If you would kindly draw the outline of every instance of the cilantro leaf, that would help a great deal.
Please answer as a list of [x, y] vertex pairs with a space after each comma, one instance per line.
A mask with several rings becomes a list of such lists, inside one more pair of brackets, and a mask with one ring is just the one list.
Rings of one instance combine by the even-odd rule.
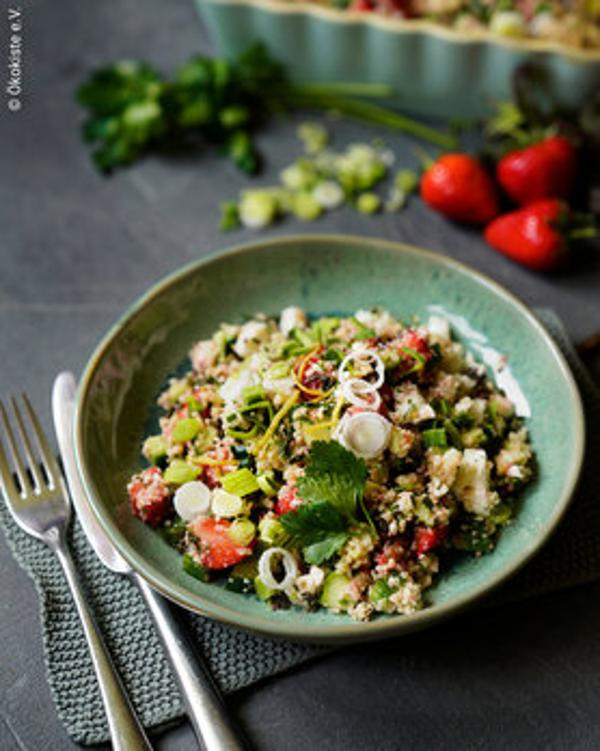
[[306, 561], [311, 564], [317, 565], [330, 558], [343, 546], [347, 539], [347, 521], [341, 513], [331, 504], [327, 502], [318, 502], [299, 507], [296, 511], [283, 514], [280, 518], [280, 523], [296, 543], [303, 547], [303, 554]]
[[303, 499], [314, 503], [325, 502], [334, 507], [340, 514], [348, 519], [354, 519], [358, 500], [362, 497], [367, 477], [367, 468], [364, 460], [358, 458], [335, 441], [317, 441], [313, 443], [304, 474], [298, 481], [298, 494]]
[[348, 537], [347, 533], [337, 533], [303, 548], [303, 555], [306, 562], [312, 565], [319, 565], [329, 559], [343, 547]]

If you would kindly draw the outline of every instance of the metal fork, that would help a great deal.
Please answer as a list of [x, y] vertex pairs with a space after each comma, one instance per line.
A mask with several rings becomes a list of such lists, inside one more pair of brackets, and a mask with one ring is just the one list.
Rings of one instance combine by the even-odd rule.
[[16, 400], [11, 398], [12, 409], [22, 449], [25, 455], [24, 461], [4, 406], [0, 400], [0, 420], [12, 458], [12, 468], [0, 439], [0, 486], [10, 511], [17, 524], [27, 533], [45, 542], [57, 556], [61, 564], [81, 620], [99, 684], [115, 751], [128, 751], [152, 748], [136, 716], [109, 656], [98, 627], [86, 602], [79, 582], [75, 566], [67, 545], [66, 536], [71, 514], [69, 496], [58, 465], [44, 433], [27, 397], [24, 393], [22, 399], [30, 427], [29, 433]]

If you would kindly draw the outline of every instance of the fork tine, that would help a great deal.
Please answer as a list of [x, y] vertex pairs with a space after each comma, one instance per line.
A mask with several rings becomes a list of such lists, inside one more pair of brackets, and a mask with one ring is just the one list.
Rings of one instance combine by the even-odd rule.
[[22, 397], [26, 411], [33, 428], [41, 455], [42, 464], [47, 475], [52, 489], [59, 484], [60, 471], [53, 452], [50, 447], [46, 436], [32, 407], [27, 395], [23, 392]]
[[35, 456], [32, 447], [31, 442], [27, 433], [19, 408], [15, 399], [11, 397], [11, 402], [16, 421], [19, 434], [28, 462], [28, 467], [34, 482], [34, 488], [39, 492], [45, 484], [45, 479], [39, 469], [38, 460]]
[[[0, 488], [7, 502], [13, 495], [16, 489], [12, 480], [12, 469], [10, 468], [8, 459], [1, 440], [0, 442]], [[0, 407], [2, 407], [1, 402]]]
[[[21, 495], [26, 495], [28, 486], [27, 475], [21, 459], [17, 444], [3, 403], [0, 400], [0, 421], [4, 430], [10, 449], [13, 461], [15, 471], [21, 487]], [[8, 471], [8, 478], [13, 474], [9, 467], [6, 455], [3, 450], [3, 458], [2, 469]], [[6, 496], [8, 493], [8, 489], [5, 484], [3, 488]], [[4, 482], [8, 482], [7, 478]]]

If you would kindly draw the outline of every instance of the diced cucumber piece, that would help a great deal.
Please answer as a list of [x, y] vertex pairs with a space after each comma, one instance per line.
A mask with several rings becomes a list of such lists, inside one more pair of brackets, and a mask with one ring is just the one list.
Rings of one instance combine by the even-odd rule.
[[185, 461], [181, 459], [174, 459], [167, 468], [164, 474], [164, 479], [167, 484], [180, 485], [193, 480], [200, 474], [200, 469], [189, 464]]
[[349, 596], [349, 589], [350, 579], [342, 574], [331, 572], [325, 579], [322, 593], [320, 599], [320, 604], [330, 609], [345, 609]]
[[176, 443], [184, 443], [193, 440], [198, 433], [201, 427], [200, 421], [196, 418], [190, 417], [192, 418], [182, 418], [175, 426], [172, 433], [172, 440]]
[[192, 556], [187, 553], [183, 555], [182, 562], [182, 567], [185, 572], [191, 576], [201, 581], [206, 582], [210, 580], [210, 574], [208, 569], [196, 562]]
[[143, 445], [142, 453], [151, 463], [155, 464], [160, 459], [166, 455], [167, 451], [167, 444], [165, 438], [159, 434], [160, 435], [149, 436], [145, 441]]
[[236, 519], [231, 525], [227, 531], [228, 536], [238, 545], [245, 547], [251, 543], [256, 534], [256, 527], [253, 522], [248, 519]]
[[254, 580], [254, 586], [256, 595], [262, 600], [265, 601], [271, 598], [276, 592], [265, 585], [262, 581], [259, 576], [256, 576]]

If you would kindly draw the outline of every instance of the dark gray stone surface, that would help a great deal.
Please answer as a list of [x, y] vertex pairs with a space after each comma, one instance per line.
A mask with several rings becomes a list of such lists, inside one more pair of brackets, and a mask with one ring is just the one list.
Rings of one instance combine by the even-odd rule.
[[[71, 98], [75, 86], [90, 68], [121, 57], [146, 58], [167, 69], [210, 45], [189, 0], [88, 2], [40, 0], [24, 5], [25, 108], [16, 115], [0, 110], [0, 395], [23, 387], [28, 391], [50, 427], [49, 390], [54, 375], [63, 367], [79, 371], [99, 337], [134, 298], [155, 280], [179, 266], [217, 248], [255, 237], [250, 231], [221, 235], [216, 227], [218, 202], [235, 196], [245, 180], [224, 160], [209, 154], [183, 160], [149, 160], [106, 181], [95, 174], [78, 134], [79, 113]], [[343, 651], [234, 695], [228, 702], [258, 749], [591, 749], [600, 747], [600, 584], [489, 612], [466, 615], [452, 623], [420, 635]], [[365, 217], [342, 210], [311, 226], [288, 220], [269, 231], [270, 235], [309, 231], [358, 233], [414, 242], [470, 263], [513, 290], [529, 304], [551, 306], [561, 315], [574, 339], [600, 329], [600, 254], [586, 256], [570, 271], [554, 277], [536, 276], [487, 250], [479, 234], [451, 225], [416, 201], [399, 216]], [[0, 541], [2, 592], [0, 603], [0, 749], [74, 749], [57, 720], [45, 680], [35, 591]], [[274, 122], [260, 139], [268, 158], [266, 183], [298, 152], [292, 120]], [[157, 737], [158, 749], [192, 749], [196, 745], [186, 724]], [[377, 134], [359, 125], [340, 123], [334, 127], [339, 144]], [[386, 137], [406, 165], [417, 162], [409, 139]], [[5, 56], [7, 0], [0, 3], [0, 48]]]

